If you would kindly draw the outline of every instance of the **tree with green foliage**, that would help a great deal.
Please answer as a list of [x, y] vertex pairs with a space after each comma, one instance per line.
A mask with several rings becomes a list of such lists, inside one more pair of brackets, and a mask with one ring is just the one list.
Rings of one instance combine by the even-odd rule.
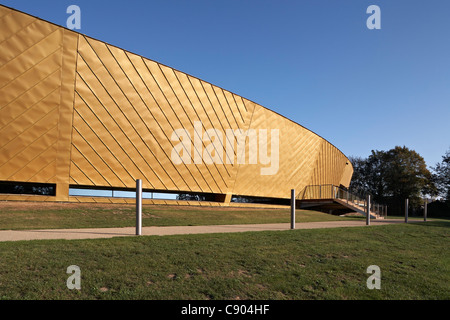
[[437, 163], [433, 169], [435, 173], [434, 178], [437, 188], [439, 196], [440, 196], [447, 201], [450, 201], [450, 148], [442, 158], [443, 158], [441, 163]]
[[366, 159], [365, 159], [361, 157], [353, 156], [349, 156], [349, 159], [352, 164], [353, 168], [353, 174], [349, 189], [350, 192], [356, 194], [363, 192], [367, 192], [368, 191], [366, 175], [366, 171], [365, 167], [366, 163]]
[[390, 150], [385, 154], [384, 167], [384, 178], [386, 182], [386, 188], [393, 198], [404, 199], [408, 198], [413, 201], [419, 200], [422, 204], [422, 198], [429, 193], [434, 193], [434, 188], [432, 180], [432, 174], [427, 168], [425, 161], [418, 153], [405, 147], [396, 147]]
[[372, 151], [371, 155], [366, 159], [359, 157], [350, 157], [354, 170], [352, 180], [350, 186], [350, 192], [357, 194], [371, 194], [376, 202], [383, 202], [385, 197], [385, 185], [386, 185], [384, 177], [384, 151]]
[[422, 199], [425, 195], [434, 193], [435, 189], [431, 173], [427, 168], [425, 161], [417, 152], [406, 147], [401, 147], [397, 146], [389, 151], [372, 151], [371, 155], [366, 159], [357, 158], [354, 168], [355, 173], [350, 188], [354, 192], [356, 188], [361, 192], [372, 194], [374, 200], [380, 203], [388, 204], [391, 214], [401, 214], [404, 209], [404, 202], [406, 198], [410, 199], [410, 204], [414, 207], [419, 207], [423, 203]]

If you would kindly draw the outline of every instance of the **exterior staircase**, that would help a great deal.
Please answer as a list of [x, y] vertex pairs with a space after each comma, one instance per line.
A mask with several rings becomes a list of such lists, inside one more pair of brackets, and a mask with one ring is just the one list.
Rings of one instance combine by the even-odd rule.
[[[297, 195], [297, 199], [300, 203], [300, 208], [318, 208], [330, 210], [330, 213], [337, 210], [341, 211], [356, 212], [366, 216], [367, 212], [367, 198], [351, 193], [344, 189], [334, 185], [328, 184], [330, 185], [316, 185], [308, 186]], [[381, 205], [370, 200], [370, 217], [376, 219], [384, 219], [387, 214], [387, 206]]]

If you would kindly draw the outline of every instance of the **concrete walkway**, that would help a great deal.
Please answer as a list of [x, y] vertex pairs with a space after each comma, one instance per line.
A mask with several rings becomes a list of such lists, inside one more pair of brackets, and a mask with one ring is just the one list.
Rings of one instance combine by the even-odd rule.
[[[0, 242], [9, 241], [37, 240], [58, 239], [64, 239], [68, 240], [79, 239], [91, 239], [121, 237], [135, 236], [136, 229], [132, 227], [124, 228], [107, 228], [85, 229], [58, 229], [36, 230], [10, 230], [0, 231]], [[151, 235], [163, 236], [168, 235], [191, 234], [224, 233], [242, 232], [263, 231], [281, 231], [290, 229], [290, 223], [282, 223], [278, 224], [264, 224], [224, 225], [200, 226], [179, 226], [157, 227], [142, 227], [142, 235], [146, 236]], [[318, 222], [296, 223], [296, 229], [336, 228], [343, 227], [360, 227], [365, 226], [365, 220], [357, 220], [353, 221], [336, 221]], [[385, 220], [375, 220], [371, 221], [371, 226], [375, 226], [399, 223], [404, 223], [404, 220], [398, 219], [387, 219]], [[414, 223], [420, 221], [410, 221]]]

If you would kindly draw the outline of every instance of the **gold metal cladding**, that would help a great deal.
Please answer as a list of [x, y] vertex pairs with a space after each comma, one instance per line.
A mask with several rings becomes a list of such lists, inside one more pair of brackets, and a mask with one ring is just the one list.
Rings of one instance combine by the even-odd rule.
[[[339, 150], [321, 137], [288, 119], [251, 101], [204, 81], [151, 60], [6, 7], [0, 6], [0, 181], [13, 181], [57, 184], [57, 197], [45, 197], [45, 201], [69, 201], [69, 185], [101, 187], [134, 188], [136, 179], [143, 179], [143, 189], [221, 194], [227, 203], [232, 195], [289, 198], [291, 188], [299, 192], [308, 185], [328, 184], [348, 186], [353, 172], [352, 164]], [[229, 129], [244, 132], [254, 132], [257, 138], [267, 137], [265, 153], [258, 150], [255, 158], [251, 158], [252, 146], [247, 142], [244, 149], [239, 149], [236, 142], [225, 134]], [[190, 157], [189, 163], [175, 163], [170, 155], [180, 141], [175, 134], [183, 129], [191, 140], [184, 150]], [[205, 157], [222, 155], [222, 162], [206, 163]], [[277, 163], [266, 163], [273, 152], [277, 152]], [[213, 139], [214, 132], [221, 132], [221, 141]], [[233, 153], [226, 153], [231, 145]], [[260, 161], [266, 155], [266, 162]]]
[[0, 7], [0, 116], [0, 180], [11, 181], [53, 183], [58, 185], [57, 199], [63, 200], [68, 198], [70, 153], [70, 139], [72, 124], [74, 82], [76, 55], [77, 34], [43, 21], [4, 7]]

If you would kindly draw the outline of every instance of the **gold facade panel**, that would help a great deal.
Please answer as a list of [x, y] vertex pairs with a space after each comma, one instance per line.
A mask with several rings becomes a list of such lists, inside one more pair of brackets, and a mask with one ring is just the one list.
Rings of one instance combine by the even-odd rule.
[[[141, 157], [133, 157], [137, 152], [136, 148], [133, 143], [129, 140], [127, 134], [123, 132], [113, 116], [109, 114], [92, 94], [87, 87], [77, 81], [77, 87], [76, 108], [74, 118], [74, 126], [75, 130], [72, 136], [77, 137], [83, 133], [91, 143], [89, 148], [102, 149], [102, 143], [108, 149], [108, 153], [105, 151], [99, 151], [102, 156], [107, 158], [112, 162], [117, 161], [126, 167], [128, 178], [123, 178], [128, 180], [142, 174], [138, 168], [147, 169], [152, 172], [144, 162], [140, 161]], [[77, 158], [71, 158], [77, 164]], [[81, 150], [82, 146], [76, 146]], [[75, 176], [75, 180], [80, 180]], [[96, 163], [92, 164], [97, 167]], [[101, 143], [97, 141], [101, 139]], [[81, 100], [80, 96], [84, 97]]]
[[[55, 173], [55, 161], [48, 162], [56, 152], [56, 143], [50, 146], [37, 156], [23, 160], [22, 161], [27, 163], [27, 167], [20, 166], [18, 170], [14, 174], [9, 177], [9, 180], [20, 181], [29, 181], [27, 180], [39, 181], [45, 183], [50, 182], [53, 180]], [[28, 168], [36, 168], [33, 176], [29, 176]], [[30, 150], [26, 150], [25, 156], [32, 151]], [[20, 163], [21, 161], [16, 161]]]
[[[271, 130], [278, 130], [279, 135], [282, 137], [284, 129], [283, 119], [277, 116], [273, 113], [260, 106], [255, 104], [250, 126], [248, 130], [253, 133], [253, 140], [249, 138], [245, 146], [245, 155], [239, 155], [243, 163], [239, 165], [237, 176], [234, 188], [234, 193], [239, 195], [246, 196], [252, 195], [259, 196], [278, 197], [279, 194], [284, 192], [277, 183], [277, 179], [281, 178], [279, 169], [274, 170], [273, 174], [267, 175], [262, 174], [271, 165], [263, 164], [264, 160], [261, 156], [262, 151], [260, 142], [264, 131], [267, 135], [267, 144], [263, 144], [267, 149], [266, 155], [270, 155], [272, 147], [271, 136], [276, 133]], [[278, 146], [274, 146], [278, 154], [275, 159], [282, 163], [281, 152], [278, 152]], [[282, 148], [282, 143], [283, 139], [279, 139], [279, 147]]]
[[[42, 133], [42, 129], [39, 130], [39, 126], [47, 126], [46, 121], [52, 120], [55, 115], [50, 112], [41, 108], [31, 108], [25, 110], [22, 114], [11, 121], [0, 130], [1, 138], [0, 147], [6, 147], [8, 151], [4, 152], [11, 152], [14, 147], [14, 144], [16, 144], [15, 148], [20, 148], [21, 140], [31, 134], [38, 133]], [[53, 96], [59, 97], [58, 92], [54, 91], [52, 95], [46, 97], [42, 102], [53, 106], [54, 110], [53, 111], [57, 109], [58, 103]], [[32, 128], [33, 133], [28, 133], [26, 132]], [[6, 107], [4, 111], [6, 114]]]
[[47, 182], [56, 176], [55, 161], [57, 150], [59, 115], [61, 78], [62, 42], [62, 29], [35, 18], [11, 10], [6, 14], [2, 15], [0, 22], [2, 45], [2, 53], [0, 57], [0, 110], [1, 114], [0, 131], [2, 138], [0, 145], [0, 180], [5, 180], [29, 182]]
[[7, 63], [0, 67], [0, 74], [4, 75], [8, 75], [8, 77], [4, 76], [0, 77], [0, 87], [2, 87], [8, 82], [24, 73], [29, 69], [33, 67], [36, 63], [43, 60], [52, 54], [61, 49], [59, 42], [61, 38], [61, 30], [56, 30], [37, 44], [34, 45], [22, 52]]
[[[124, 187], [126, 186], [118, 176], [121, 172], [115, 161], [112, 160], [110, 154], [98, 138], [87, 126], [84, 122], [78, 119], [78, 117], [74, 117], [74, 131], [72, 139], [72, 142], [75, 147], [82, 152], [83, 157], [96, 168], [96, 169], [109, 184], [113, 186]], [[122, 172], [122, 178], [126, 177]], [[83, 135], [79, 132], [83, 132]]]
[[70, 166], [71, 142], [73, 127], [74, 101], [75, 91], [75, 81], [77, 57], [77, 51], [79, 36], [74, 32], [64, 29], [62, 37], [62, 58], [61, 77], [60, 100], [59, 110], [57, 156], [55, 161], [56, 167], [56, 174], [54, 182], [57, 184], [56, 193], [56, 199], [60, 201], [68, 201], [70, 179], [69, 178]]
[[[132, 184], [136, 176], [143, 175], [139, 168], [149, 169], [145, 163], [137, 161], [139, 159], [132, 159], [126, 151], [111, 134], [108, 129], [108, 125], [101, 122], [84, 103], [82, 100], [77, 105], [76, 111], [74, 117], [74, 126], [77, 135], [81, 132], [87, 133], [91, 132], [89, 140], [103, 158], [106, 158], [111, 168], [120, 175], [122, 181], [125, 181], [124, 186]], [[159, 180], [152, 172], [151, 170], [147, 170], [146, 175], [153, 178], [149, 181], [155, 182]]]
[[[18, 31], [7, 35], [2, 43], [2, 49], [5, 50], [2, 54], [2, 58], [0, 60], [0, 65], [12, 60], [19, 55], [26, 51], [30, 48], [34, 46], [40, 46], [45, 47], [40, 43], [48, 36], [55, 32], [61, 33], [61, 30], [58, 30], [58, 28], [49, 24], [44, 23], [38, 20], [34, 19], [31, 24], [26, 25], [22, 30], [20, 25], [17, 26]], [[1, 22], [5, 22], [4, 20]]]
[[[158, 86], [155, 90], [160, 90], [165, 100], [160, 100], [159, 105], [165, 106], [164, 108], [169, 111], [166, 113], [170, 119], [171, 127], [170, 134], [176, 130], [186, 130], [190, 136], [191, 139], [194, 139], [194, 121], [191, 120], [185, 110], [188, 106], [182, 106], [173, 91], [169, 90], [172, 86], [167, 81], [159, 65], [153, 62], [145, 61]], [[219, 173], [211, 177], [202, 162], [201, 164], [194, 163], [193, 152], [197, 152], [203, 155], [201, 150], [193, 150], [189, 147], [191, 156], [191, 164], [185, 164], [177, 165], [177, 170], [179, 170], [182, 175], [192, 175], [197, 183], [195, 191], [202, 192], [220, 192], [219, 190], [226, 188], [222, 173], [223, 169], [219, 166], [210, 166], [212, 170], [216, 169]], [[166, 150], [171, 151], [176, 143], [166, 143], [165, 145]]]
[[33, 167], [31, 161], [43, 152], [52, 147], [56, 140], [57, 128], [53, 126], [53, 128], [45, 132], [40, 136], [36, 134], [25, 136], [31, 140], [24, 140], [23, 143], [18, 144], [14, 144], [14, 148], [10, 148], [13, 154], [9, 157], [8, 161], [3, 164], [1, 168], [2, 169], [2, 180], [15, 180], [14, 175], [15, 173], [24, 167], [26, 167], [26, 169], [28, 179], [19, 181], [29, 181], [34, 174], [49, 163], [54, 160], [55, 153], [52, 157], [45, 158], [45, 162], [37, 163]]
[[1, 100], [5, 105], [10, 103], [31, 88], [36, 85], [50, 75], [56, 71], [60, 70], [60, 61], [61, 59], [60, 52], [55, 52], [43, 60], [39, 62], [32, 68], [26, 71], [26, 72], [15, 78], [11, 78], [10, 82], [1, 88], [0, 91]]
[[340, 182], [340, 185], [347, 186], [350, 184], [353, 173], [353, 168], [350, 162], [346, 158], [346, 165], [342, 174]]
[[[152, 74], [166, 100], [167, 109], [173, 110], [173, 116], [171, 122], [175, 130], [184, 129], [191, 135], [192, 140], [194, 137], [194, 123], [189, 118], [185, 110], [184, 106], [181, 105], [173, 90], [171, 89], [175, 84], [169, 83], [166, 78], [162, 73], [161, 67], [159, 65], [147, 63]], [[193, 163], [195, 159], [192, 159], [192, 163], [186, 166], [181, 165], [179, 168], [183, 173], [187, 171], [193, 172], [193, 176], [196, 180], [198, 184], [198, 191], [204, 192], [207, 191], [219, 192], [222, 190], [227, 188], [227, 182], [224, 178], [228, 174], [223, 165], [216, 165], [215, 168], [218, 172], [218, 175], [216, 175], [214, 181], [218, 188], [211, 186], [211, 181], [207, 186], [203, 181], [206, 177], [207, 172], [203, 163], [199, 164]], [[173, 144], [166, 144], [170, 151], [173, 147]], [[202, 152], [200, 149], [193, 152]]]
[[332, 145], [323, 140], [321, 144], [320, 150], [316, 160], [314, 170], [311, 177], [311, 181], [310, 185], [317, 185], [328, 184], [348, 186], [347, 181], [342, 179], [345, 172], [346, 178], [353, 173], [353, 169], [349, 160]]
[[[100, 117], [102, 122], [109, 118], [114, 126], [107, 129], [113, 135], [123, 137], [115, 140], [128, 144], [124, 149], [134, 161], [142, 162], [139, 166], [143, 172], [152, 172], [152, 170], [157, 170], [157, 175], [162, 178], [155, 179], [151, 177], [147, 179], [148, 173], [137, 173], [134, 178], [143, 178], [145, 188], [165, 189], [174, 187], [173, 180], [167, 178], [166, 170], [172, 165], [168, 160], [157, 158], [158, 154], [164, 154], [157, 149], [159, 149], [155, 139], [152, 136], [154, 129], [151, 133], [146, 125], [149, 125], [140, 118], [149, 112], [145, 112], [144, 104], [136, 101], [136, 105], [132, 105], [119, 88], [115, 85], [110, 84], [107, 91], [102, 85], [102, 90], [95, 91], [91, 89], [99, 85], [94, 82], [90, 84], [89, 90], [92, 90], [95, 98], [94, 100], [84, 99], [93, 110], [94, 114], [101, 113], [106, 115]], [[89, 76], [90, 68], [84, 68], [83, 62], [78, 69], [78, 71], [82, 78], [94, 79], [93, 75]], [[103, 73], [98, 76], [97, 81], [108, 81], [108, 76], [112, 80], [110, 73]], [[125, 74], [113, 74], [124, 84]], [[99, 45], [93, 44], [94, 40], [89, 40], [97, 50]], [[144, 115], [138, 113], [135, 108], [140, 108]], [[121, 98], [121, 106], [120, 104], [114, 101]], [[145, 166], [146, 161], [150, 161], [152, 168], [147, 163]], [[116, 61], [109, 59], [110, 63]], [[111, 68], [118, 69], [116, 65]], [[84, 50], [81, 43], [80, 48]], [[158, 162], [163, 162], [159, 165], [158, 166]], [[122, 117], [118, 117], [119, 113]], [[165, 186], [163, 182], [165, 179]]]
[[[89, 186], [93, 186], [95, 185], [93, 181], [89, 179], [87, 175], [77, 166], [75, 162], [72, 162], [70, 168], [70, 184], [73, 185]], [[72, 156], [74, 156], [78, 153], [78, 149], [77, 151], [76, 148], [72, 148], [72, 152], [71, 150]], [[79, 161], [77, 162], [81, 164], [81, 160], [77, 160]]]
[[[31, 88], [26, 92], [19, 96], [9, 103], [4, 103], [2, 108], [0, 109], [2, 113], [2, 117], [0, 117], [0, 135], [5, 135], [8, 128], [6, 127], [17, 125], [20, 127], [27, 126], [25, 125], [22, 126], [20, 117], [24, 116], [25, 113], [31, 112], [35, 112], [35, 106], [59, 89], [59, 86], [57, 80], [59, 76], [58, 72], [53, 74]], [[9, 140], [0, 141], [0, 146], [8, 141]], [[14, 130], [10, 132], [14, 135]], [[24, 130], [22, 127], [18, 130]]]
[[[14, 37], [12, 36], [16, 34], [21, 30], [31, 23], [39, 21], [27, 15], [22, 14], [6, 8], [2, 7], [3, 9], [3, 13], [0, 19], [0, 24], [2, 28], [2, 31], [0, 35], [0, 42], [4, 43], [3, 42]], [[7, 56], [2, 55], [2, 59]], [[34, 41], [30, 39], [29, 41]], [[26, 41], [25, 39], [21, 41]]]
[[[353, 172], [350, 162], [338, 149], [314, 133], [258, 104], [192, 76], [113, 46], [16, 11], [0, 6], [0, 40], [2, 47], [0, 60], [0, 181], [56, 183], [57, 196], [51, 199], [59, 201], [70, 201], [68, 194], [69, 184], [96, 187], [135, 188], [135, 179], [143, 179], [143, 188], [164, 191], [197, 192], [219, 194], [228, 202], [232, 195], [288, 198], [293, 187], [299, 192], [309, 184], [332, 184], [348, 186]], [[251, 134], [246, 140], [244, 149], [238, 149], [237, 137], [227, 135], [228, 130], [240, 130]], [[181, 146], [189, 161], [178, 163], [173, 158], [173, 151]], [[228, 152], [231, 145], [233, 153]], [[190, 141], [185, 141], [186, 134]]]
[[[149, 74], [146, 78], [148, 79], [147, 84], [155, 100], [157, 105], [163, 112], [169, 124], [163, 128], [166, 131], [167, 139], [160, 141], [161, 146], [170, 157], [171, 151], [178, 142], [172, 140], [172, 136], [176, 137], [175, 130], [182, 130], [191, 131], [192, 126], [189, 120], [175, 96], [173, 92], [169, 91], [169, 86], [158, 64], [152, 61], [144, 60], [146, 66]], [[203, 192], [207, 190], [207, 192], [221, 187], [220, 181], [209, 178], [211, 177], [201, 175], [198, 165], [191, 162], [190, 164], [183, 163], [175, 165], [175, 169], [182, 178], [186, 180], [187, 184], [187, 188], [180, 188], [180, 190], [189, 191]], [[212, 184], [216, 182], [217, 188]]]
[[[270, 166], [259, 163], [240, 165], [234, 192], [241, 195], [253, 195], [275, 197], [288, 197], [291, 188], [295, 188], [298, 192], [308, 185], [314, 182], [310, 177], [313, 171], [316, 167], [316, 160], [319, 155], [320, 148], [324, 140], [310, 131], [256, 104], [256, 108], [252, 118], [251, 129], [258, 130], [260, 129], [267, 130], [267, 138], [269, 144], [270, 130], [279, 130], [279, 167], [276, 175], [261, 175], [261, 169]], [[260, 186], [256, 192], [254, 185]], [[336, 150], [336, 156], [342, 154]], [[248, 147], [246, 163], [248, 162]], [[269, 153], [270, 143], [267, 148]]]
[[232, 94], [233, 98], [235, 102], [238, 107], [238, 110], [244, 120], [244, 122], [250, 121], [251, 119], [245, 116], [250, 117], [253, 115], [255, 107], [256, 104], [253, 102], [236, 95], [237, 94]]
[[7, 15], [12, 13], [13, 11], [3, 6], [0, 6], [0, 19], [1, 19]]
[[[173, 69], [160, 65], [161, 70], [167, 82], [170, 87], [175, 98], [173, 103], [175, 112], [179, 115], [179, 122], [190, 134], [192, 139], [202, 139], [204, 138], [199, 136], [206, 131], [202, 123], [199, 119], [196, 111], [173, 70]], [[224, 172], [223, 165], [206, 166], [203, 162], [195, 165], [200, 174], [206, 181], [207, 185], [203, 184], [200, 190], [202, 192], [220, 192], [228, 187], [228, 181], [218, 182], [213, 179], [215, 177], [220, 177]], [[195, 155], [203, 157], [203, 151], [206, 143], [202, 142], [200, 150], [197, 150], [196, 146], [193, 146], [191, 150], [191, 157], [193, 164], [195, 161]], [[195, 131], [196, 122], [200, 122], [201, 132]], [[168, 95], [172, 93], [167, 92]]]
[[[208, 180], [208, 184], [213, 187], [213, 192], [220, 193], [228, 192], [227, 191], [233, 183], [233, 173], [236, 169], [229, 165], [220, 164], [208, 165], [204, 163], [205, 150], [209, 144], [209, 135], [206, 133], [208, 129], [220, 129], [213, 126], [210, 114], [206, 110], [193, 87], [192, 84], [193, 78], [178, 71], [174, 71], [175, 76], [172, 81], [179, 84], [181, 95], [186, 103], [183, 110], [189, 115], [190, 123], [189, 128], [192, 135], [191, 139], [198, 139], [201, 141], [199, 149], [197, 146], [193, 146], [192, 152], [193, 156], [199, 156], [202, 160], [202, 165], [198, 167], [201, 172]], [[221, 144], [220, 149], [225, 154], [223, 144]], [[226, 160], [224, 157], [223, 161], [225, 164]], [[194, 126], [198, 129], [194, 131]], [[218, 147], [213, 149], [217, 151]]]
[[225, 99], [230, 108], [230, 111], [233, 116], [233, 118], [236, 123], [238, 128], [240, 128], [244, 129], [246, 125], [248, 125], [249, 120], [248, 115], [252, 114], [252, 110], [250, 111], [245, 111], [244, 116], [243, 113], [239, 108], [234, 97], [234, 93], [233, 95], [230, 91], [222, 90]]
[[[87, 158], [77, 147], [74, 143], [71, 151], [73, 162], [71, 166], [71, 171], [74, 166], [81, 170], [81, 173], [91, 182], [84, 185], [93, 186], [111, 186], [107, 180], [103, 176], [103, 175], [98, 172], [97, 168], [92, 165]], [[79, 139], [82, 144], [81, 139], [77, 135], [73, 135], [72, 139], [76, 140]], [[75, 176], [74, 180], [78, 181], [83, 178], [80, 176]]]
[[[146, 60], [146, 64], [156, 83], [159, 88], [154, 90], [158, 90], [161, 92], [161, 96], [160, 105], [164, 107], [164, 109], [168, 111], [167, 114], [169, 118], [171, 123], [175, 126], [181, 125], [183, 127], [187, 127], [190, 123], [188, 117], [181, 104], [173, 89], [174, 83], [169, 82], [163, 72], [161, 65]], [[167, 73], [167, 67], [166, 70]]]
[[213, 87], [214, 93], [217, 99], [219, 104], [224, 112], [224, 116], [227, 121], [228, 125], [229, 128], [236, 129], [241, 128], [244, 124], [243, 122], [239, 121], [239, 117], [236, 111], [236, 115], [233, 109], [232, 104], [229, 103], [226, 97], [224, 90], [218, 87], [214, 86]]
[[[290, 182], [298, 191], [310, 183], [309, 178], [312, 171], [313, 170], [312, 161], [317, 153], [320, 145], [320, 138], [316, 135], [308, 130], [288, 122], [285, 130], [283, 133], [284, 137], [294, 137], [281, 145], [280, 152], [285, 158], [282, 163], [280, 158], [280, 169], [282, 172], [286, 172], [286, 180]], [[280, 139], [284, 139], [281, 136]]]

